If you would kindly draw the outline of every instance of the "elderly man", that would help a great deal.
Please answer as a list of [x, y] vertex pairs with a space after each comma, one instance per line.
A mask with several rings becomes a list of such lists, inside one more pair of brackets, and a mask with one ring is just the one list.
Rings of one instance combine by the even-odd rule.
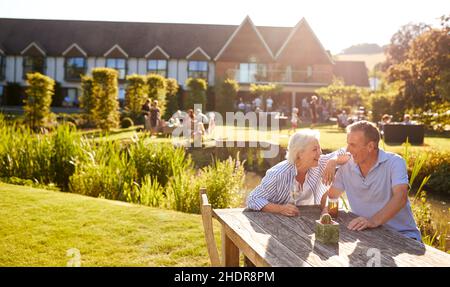
[[345, 190], [352, 212], [359, 216], [350, 222], [348, 226], [349, 230], [363, 230], [367, 228], [373, 228], [384, 225], [393, 229], [408, 237], [421, 241], [421, 235], [414, 219], [408, 197], [408, 176], [405, 161], [398, 155], [384, 151], [378, 148], [380, 133], [374, 124], [366, 121], [359, 121], [347, 127], [347, 150], [352, 156], [351, 161], [339, 168], [332, 186], [329, 191], [322, 198], [322, 206], [326, 212], [325, 202], [327, 194], [329, 198], [338, 198]]

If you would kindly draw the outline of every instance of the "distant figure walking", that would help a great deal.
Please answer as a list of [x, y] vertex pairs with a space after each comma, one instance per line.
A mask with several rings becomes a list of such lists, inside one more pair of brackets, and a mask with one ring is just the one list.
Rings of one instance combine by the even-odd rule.
[[311, 102], [310, 103], [311, 121], [311, 127], [315, 127], [314, 126], [317, 122], [317, 96], [312, 96]]
[[156, 100], [154, 100], [151, 107], [150, 112], [150, 129], [151, 135], [155, 134], [155, 136], [158, 132], [159, 127], [161, 122], [161, 119], [160, 110], [158, 106], [158, 101]]
[[142, 106], [141, 111], [142, 109], [142, 114], [144, 118], [144, 130], [146, 131], [150, 131], [150, 109], [151, 111], [150, 101], [148, 98], [145, 103]]
[[298, 114], [299, 110], [298, 109], [294, 107], [292, 111], [291, 120], [291, 128], [289, 133], [290, 135], [292, 131], [293, 132], [295, 133], [297, 128], [298, 128], [299, 119], [299, 115]]

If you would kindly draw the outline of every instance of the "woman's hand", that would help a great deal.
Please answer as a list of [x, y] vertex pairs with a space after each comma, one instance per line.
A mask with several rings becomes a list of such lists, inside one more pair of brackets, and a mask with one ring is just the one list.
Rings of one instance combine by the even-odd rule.
[[280, 208], [279, 213], [286, 216], [297, 216], [299, 215], [299, 211], [297, 207], [298, 206], [296, 206], [292, 204], [288, 204], [284, 205], [281, 205]]
[[326, 166], [323, 172], [322, 178], [322, 182], [326, 185], [331, 185], [334, 179], [335, 175], [336, 168], [337, 164], [337, 160], [338, 159], [334, 158], [328, 161]]

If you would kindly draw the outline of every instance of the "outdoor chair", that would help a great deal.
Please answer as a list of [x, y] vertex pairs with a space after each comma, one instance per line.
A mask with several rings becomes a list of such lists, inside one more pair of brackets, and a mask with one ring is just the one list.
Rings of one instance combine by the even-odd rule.
[[199, 192], [200, 194], [200, 206], [203, 224], [207, 249], [210, 259], [212, 267], [216, 267], [221, 266], [221, 261], [220, 263], [219, 255], [214, 236], [213, 228], [212, 213], [212, 208], [208, 201], [206, 190], [205, 188], [201, 188]]

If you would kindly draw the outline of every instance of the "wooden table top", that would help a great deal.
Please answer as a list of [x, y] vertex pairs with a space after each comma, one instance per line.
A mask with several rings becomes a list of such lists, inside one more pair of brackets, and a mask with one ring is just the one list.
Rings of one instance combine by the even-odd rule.
[[388, 266], [450, 266], [450, 254], [441, 251], [406, 237], [396, 231], [383, 227], [361, 231], [352, 231], [347, 229], [348, 223], [357, 216], [351, 213], [340, 210], [337, 221], [340, 225], [340, 236], [338, 244], [324, 244], [315, 240], [315, 222], [320, 216], [320, 206], [299, 206], [300, 215], [296, 217], [288, 217], [271, 213], [250, 211], [242, 208], [232, 209], [213, 209], [214, 216], [222, 225], [226, 234], [239, 249], [257, 266]]

